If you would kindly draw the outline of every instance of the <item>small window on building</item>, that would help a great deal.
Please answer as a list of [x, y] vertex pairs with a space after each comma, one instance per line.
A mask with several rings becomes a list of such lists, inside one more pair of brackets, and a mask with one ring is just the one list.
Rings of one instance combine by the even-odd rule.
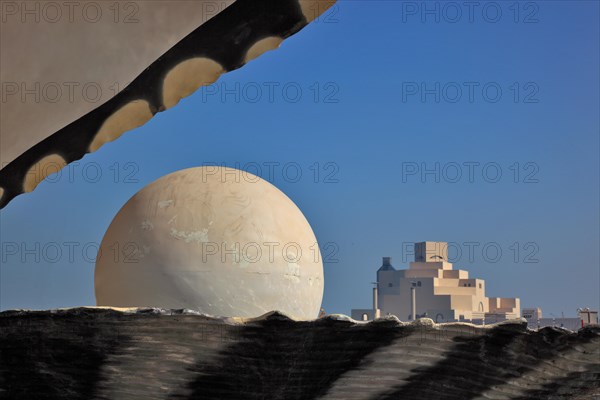
[[483, 284], [479, 283], [479, 289], [482, 289], [482, 285]]
[[421, 287], [421, 281], [418, 281], [417, 284], [417, 286]]
[[388, 287], [393, 287], [393, 283], [390, 282], [388, 285]]

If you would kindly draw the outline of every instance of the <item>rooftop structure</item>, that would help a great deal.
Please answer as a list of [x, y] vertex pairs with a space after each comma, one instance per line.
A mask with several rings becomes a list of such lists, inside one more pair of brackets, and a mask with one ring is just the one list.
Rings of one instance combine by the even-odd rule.
[[552, 313], [550, 317], [543, 318], [541, 308], [527, 308], [522, 310], [522, 317], [527, 320], [528, 327], [532, 329], [536, 329], [551, 326], [569, 329], [575, 331], [589, 325], [598, 325], [598, 311], [591, 310], [588, 308], [581, 308], [577, 310], [578, 316], [576, 317], [556, 317]]

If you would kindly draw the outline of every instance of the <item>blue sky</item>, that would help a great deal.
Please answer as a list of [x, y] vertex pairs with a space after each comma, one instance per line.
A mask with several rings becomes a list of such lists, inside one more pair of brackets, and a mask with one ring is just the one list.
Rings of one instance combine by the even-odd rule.
[[[594, 1], [481, 2], [471, 16], [462, 2], [451, 3], [462, 10], [434, 2], [372, 1], [341, 1], [329, 16], [314, 23], [283, 43], [282, 47], [221, 78], [213, 87], [200, 91], [138, 129], [82, 159], [70, 177], [65, 173], [41, 184], [32, 195], [19, 197], [0, 213], [0, 228], [3, 246], [18, 244], [19, 252], [12, 256], [5, 246], [0, 274], [0, 309], [63, 307], [94, 304], [93, 282], [94, 250], [117, 211], [141, 187], [170, 172], [211, 162], [254, 170], [260, 164], [263, 176], [287, 194], [307, 216], [321, 245], [336, 253], [325, 264], [325, 310], [334, 314], [370, 305], [370, 284], [383, 256], [391, 256], [395, 267], [407, 267], [406, 244], [422, 240], [449, 241], [456, 266], [470, 271], [472, 276], [487, 279], [487, 296], [520, 297], [522, 306], [541, 306], [546, 315], [575, 315], [577, 306], [599, 307], [599, 241], [599, 131], [599, 5]], [[438, 6], [441, 15], [420, 13]], [[271, 176], [267, 164], [277, 163]]]

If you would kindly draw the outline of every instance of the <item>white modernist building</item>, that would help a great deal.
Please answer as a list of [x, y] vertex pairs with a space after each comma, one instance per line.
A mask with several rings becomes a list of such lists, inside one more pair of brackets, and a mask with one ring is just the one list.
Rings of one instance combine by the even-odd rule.
[[377, 272], [376, 286], [373, 290], [373, 307], [369, 309], [353, 309], [351, 315], [354, 320], [369, 320], [384, 315], [394, 315], [405, 321], [421, 317], [427, 317], [439, 322], [466, 321], [476, 323], [491, 323], [520, 317], [520, 298], [485, 297], [485, 280], [470, 277], [467, 270], [454, 270], [452, 263], [448, 262], [448, 245], [444, 242], [422, 242], [415, 244], [415, 261], [410, 263], [408, 270], [396, 270], [391, 264], [391, 258], [383, 257], [383, 264]]

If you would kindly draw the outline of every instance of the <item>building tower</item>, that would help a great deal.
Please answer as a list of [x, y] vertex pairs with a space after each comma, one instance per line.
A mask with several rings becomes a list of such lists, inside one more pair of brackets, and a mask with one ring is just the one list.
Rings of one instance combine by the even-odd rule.
[[[378, 307], [382, 315], [395, 315], [404, 322], [415, 318], [411, 309], [412, 304], [416, 304], [415, 317], [428, 317], [437, 322], [468, 321], [475, 323], [491, 323], [503, 320], [520, 317], [520, 300], [516, 298], [485, 297], [485, 283], [482, 279], [470, 278], [466, 270], [454, 270], [452, 263], [448, 262], [448, 244], [444, 242], [421, 242], [414, 245], [415, 261], [410, 263], [407, 270], [397, 270], [392, 266], [390, 257], [383, 257], [383, 264], [377, 271]], [[374, 309], [352, 309], [352, 318], [359, 320], [372, 319], [375, 313]], [[412, 295], [414, 290], [414, 302]]]

